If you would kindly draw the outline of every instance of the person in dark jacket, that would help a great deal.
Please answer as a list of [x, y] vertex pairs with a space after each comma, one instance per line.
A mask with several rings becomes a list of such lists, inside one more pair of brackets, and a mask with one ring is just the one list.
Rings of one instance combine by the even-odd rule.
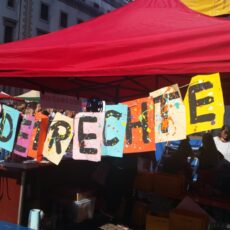
[[172, 155], [168, 157], [164, 160], [163, 165], [162, 171], [164, 172], [171, 173], [176, 173], [180, 172], [187, 173], [190, 167], [187, 159], [188, 159], [189, 155], [191, 158], [193, 155], [192, 149], [189, 143], [189, 142], [188, 138], [181, 141], [179, 146], [177, 150], [171, 154]]
[[217, 169], [218, 166], [220, 162], [223, 158], [222, 154], [219, 152], [216, 146], [212, 135], [210, 134], [212, 133], [205, 133], [202, 138], [203, 145], [202, 146], [199, 150], [199, 154], [200, 166], [201, 169]]

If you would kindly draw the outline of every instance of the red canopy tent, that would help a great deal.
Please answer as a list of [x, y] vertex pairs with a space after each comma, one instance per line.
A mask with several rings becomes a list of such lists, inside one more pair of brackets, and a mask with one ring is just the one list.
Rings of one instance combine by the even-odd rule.
[[[95, 96], [106, 99], [121, 101], [137, 97], [146, 96], [151, 91], [160, 87], [174, 83], [185, 84], [189, 83], [190, 77], [195, 74], [219, 72], [224, 73], [230, 72], [230, 20], [209, 17], [192, 11], [177, 0], [137, 0], [110, 13], [84, 23], [56, 32], [26, 40], [0, 45], [0, 75], [2, 84], [9, 84], [24, 87], [86, 97]], [[222, 80], [226, 99], [230, 83], [230, 79], [227, 74], [222, 74]]]
[[3, 92], [0, 92], [0, 102], [5, 101], [23, 101], [25, 100], [21, 98], [17, 98], [15, 97], [10, 95]]

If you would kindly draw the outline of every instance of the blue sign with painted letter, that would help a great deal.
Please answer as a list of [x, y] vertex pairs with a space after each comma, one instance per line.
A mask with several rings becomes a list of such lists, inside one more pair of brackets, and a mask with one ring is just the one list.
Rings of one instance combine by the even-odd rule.
[[106, 110], [105, 115], [105, 121], [103, 135], [103, 137], [102, 156], [106, 156], [121, 157], [123, 156], [124, 141], [127, 122], [127, 116], [128, 106], [123, 104], [118, 104], [116, 105], [106, 105], [105, 110]]
[[19, 118], [20, 113], [19, 111], [5, 105], [3, 105], [3, 112], [2, 119], [0, 125], [0, 148], [2, 148], [10, 152], [13, 150], [14, 143], [15, 139], [17, 126]]

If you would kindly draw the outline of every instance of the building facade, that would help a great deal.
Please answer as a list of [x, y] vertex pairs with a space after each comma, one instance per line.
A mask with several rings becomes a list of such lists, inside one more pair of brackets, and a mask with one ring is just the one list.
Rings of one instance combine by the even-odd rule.
[[109, 12], [127, 3], [129, 0], [0, 0], [0, 43], [15, 41], [51, 32], [83, 22], [89, 19]]

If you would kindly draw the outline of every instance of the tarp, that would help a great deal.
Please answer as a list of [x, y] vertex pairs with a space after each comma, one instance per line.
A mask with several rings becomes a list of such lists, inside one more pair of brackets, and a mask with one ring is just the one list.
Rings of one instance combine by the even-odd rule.
[[19, 98], [34, 102], [39, 102], [40, 100], [40, 92], [35, 90], [31, 90], [27, 92], [17, 96], [15, 97]]
[[3, 102], [4, 101], [5, 102], [10, 100], [11, 101], [23, 101], [23, 99], [19, 98], [17, 98], [6, 93], [1, 91], [0, 94], [0, 101]]
[[[209, 17], [195, 12], [189, 9], [178, 0], [136, 0], [125, 6], [105, 15], [81, 24], [56, 32], [26, 40], [0, 45], [0, 75], [2, 84], [8, 84], [48, 91], [85, 97], [95, 96], [116, 101], [121, 101], [146, 95], [154, 89], [173, 83], [185, 84], [189, 82], [190, 76], [197, 73], [230, 72], [230, 21], [222, 19]], [[229, 89], [228, 78], [223, 76], [222, 80], [227, 79], [225, 86]], [[13, 80], [8, 77], [18, 77]]]
[[230, 14], [230, 1], [222, 0], [181, 0], [185, 5], [194, 10], [207, 15], [213, 16], [226, 15]]

